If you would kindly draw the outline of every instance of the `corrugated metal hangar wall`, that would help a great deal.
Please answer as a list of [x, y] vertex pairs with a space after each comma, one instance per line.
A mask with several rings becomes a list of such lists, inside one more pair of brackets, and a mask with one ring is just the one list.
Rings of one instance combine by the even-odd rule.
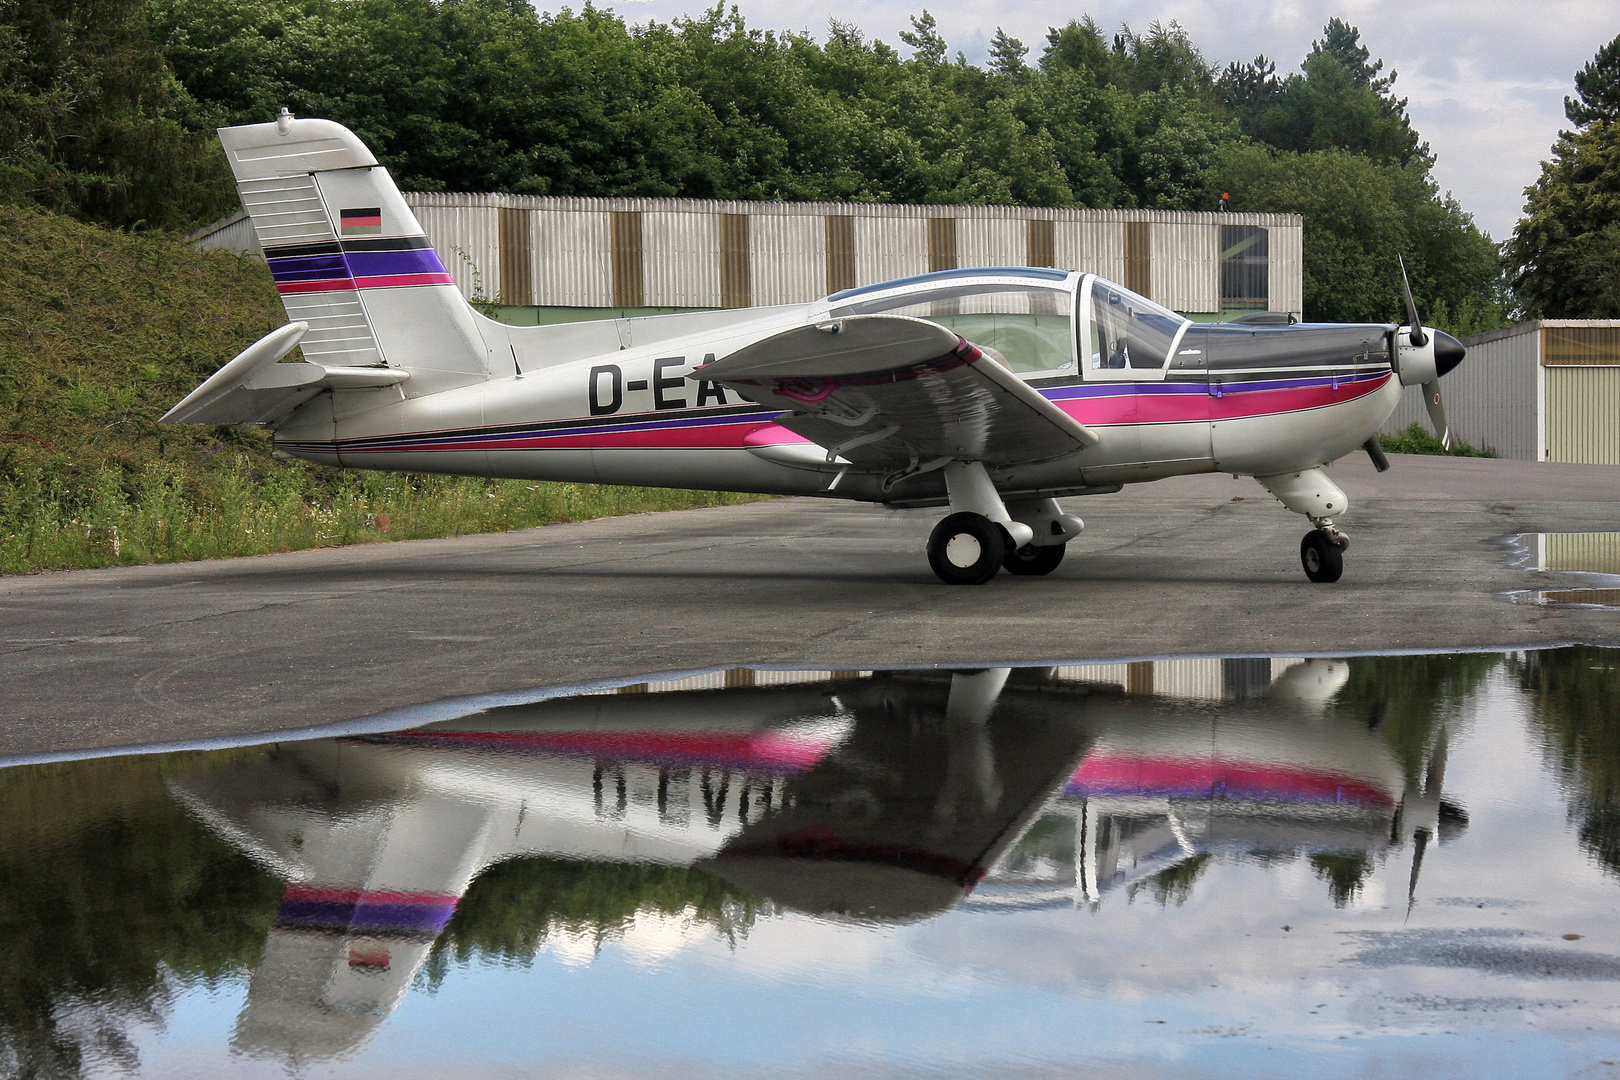
[[[1620, 465], [1620, 320], [1539, 320], [1463, 339], [1469, 351], [1466, 361], [1442, 380], [1448, 422], [1458, 438], [1506, 458]], [[1410, 386], [1384, 430], [1394, 434], [1415, 423], [1428, 425], [1420, 388]]]
[[[465, 296], [513, 307], [608, 309], [737, 307], [807, 302], [846, 288], [937, 270], [980, 265], [1046, 265], [1097, 272], [1189, 315], [1260, 309], [1302, 312], [1302, 220], [1298, 215], [1089, 210], [1010, 207], [539, 197], [498, 194], [404, 193]], [[246, 218], [230, 218], [192, 234], [199, 247], [256, 250]]]

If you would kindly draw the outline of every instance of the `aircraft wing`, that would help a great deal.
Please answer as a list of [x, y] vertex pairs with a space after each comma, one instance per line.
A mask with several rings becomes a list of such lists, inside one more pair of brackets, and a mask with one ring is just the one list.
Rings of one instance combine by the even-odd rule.
[[693, 372], [690, 377], [719, 383], [758, 403], [788, 411], [776, 423], [828, 449], [828, 454], [860, 467], [903, 469], [944, 459], [982, 461], [991, 466], [1026, 464], [1061, 458], [1097, 443], [1098, 435], [1069, 416], [993, 358], [935, 322], [902, 316], [853, 316], [796, 328], [759, 341]]

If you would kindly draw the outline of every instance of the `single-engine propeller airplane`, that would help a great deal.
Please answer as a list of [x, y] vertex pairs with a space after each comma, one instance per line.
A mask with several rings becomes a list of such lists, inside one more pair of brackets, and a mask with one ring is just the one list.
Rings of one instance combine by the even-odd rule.
[[[1176, 475], [1218, 471], [1251, 476], [1310, 525], [1300, 558], [1311, 581], [1337, 581], [1348, 539], [1338, 526], [1349, 500], [1320, 467], [1364, 446], [1380, 470], [1388, 467], [1375, 437], [1406, 385], [1421, 385], [1438, 435], [1449, 438], [1437, 381], [1465, 357], [1459, 340], [1421, 324], [1408, 286], [1406, 324], [1296, 324], [1287, 313], [1256, 313], [1228, 323], [1199, 324], [1096, 274], [1039, 267], [960, 268], [854, 288], [806, 304], [520, 327], [485, 319], [464, 300], [387, 172], [355, 134], [332, 121], [294, 118], [284, 110], [276, 122], [220, 129], [221, 140], [291, 322], [245, 349], [171, 410], [164, 422], [269, 424], [279, 453], [337, 467], [820, 496], [906, 507], [949, 507], [928, 541], [928, 562], [945, 583], [982, 584], [1003, 568], [1020, 575], [1051, 573], [1084, 523], [1055, 501]], [[301, 345], [303, 362], [279, 362]]]

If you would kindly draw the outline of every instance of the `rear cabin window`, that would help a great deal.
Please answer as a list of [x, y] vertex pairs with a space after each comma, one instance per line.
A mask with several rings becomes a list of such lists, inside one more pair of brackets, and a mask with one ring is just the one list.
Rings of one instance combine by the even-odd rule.
[[859, 302], [832, 310], [832, 315], [884, 314], [910, 316], [930, 320], [962, 336], [1018, 374], [1033, 375], [1071, 368], [1071, 295], [1067, 289], [987, 284], [948, 287]]
[[1094, 279], [1091, 291], [1091, 319], [1089, 347], [1084, 350], [1090, 369], [1159, 369], [1165, 366], [1178, 335], [1189, 321], [1175, 312], [1105, 279]]

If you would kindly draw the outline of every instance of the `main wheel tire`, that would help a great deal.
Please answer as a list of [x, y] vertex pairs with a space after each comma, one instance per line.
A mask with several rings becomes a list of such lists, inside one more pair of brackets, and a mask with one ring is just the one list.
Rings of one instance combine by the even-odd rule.
[[1065, 553], [1066, 543], [1037, 547], [1029, 544], [1022, 548], [1014, 548], [1009, 544], [1003, 563], [1006, 570], [1015, 575], [1026, 576], [1045, 575], [1051, 573], [1062, 561]]
[[1312, 582], [1331, 583], [1339, 580], [1343, 571], [1343, 550], [1321, 530], [1313, 530], [1305, 535], [1301, 542], [1300, 557], [1307, 576]]
[[1008, 544], [1003, 528], [979, 513], [961, 512], [947, 516], [934, 528], [928, 543], [929, 562], [936, 575], [946, 584], [981, 584], [993, 578], [1003, 564]]

